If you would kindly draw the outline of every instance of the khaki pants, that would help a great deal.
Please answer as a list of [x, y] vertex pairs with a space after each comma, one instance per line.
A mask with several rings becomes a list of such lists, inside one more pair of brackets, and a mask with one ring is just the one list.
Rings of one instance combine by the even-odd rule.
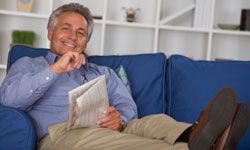
[[185, 150], [188, 149], [187, 143], [175, 142], [178, 137], [191, 125], [186, 123], [178, 122], [166, 115], [160, 114], [162, 115], [153, 115], [145, 117], [144, 118], [131, 121], [127, 126], [122, 132], [113, 131], [109, 129], [93, 127], [87, 128], [80, 128], [72, 130], [67, 131], [67, 123], [63, 123], [50, 126], [48, 129], [48, 135], [38, 144], [38, 149], [45, 150], [110, 150], [164, 150], [181, 149]]

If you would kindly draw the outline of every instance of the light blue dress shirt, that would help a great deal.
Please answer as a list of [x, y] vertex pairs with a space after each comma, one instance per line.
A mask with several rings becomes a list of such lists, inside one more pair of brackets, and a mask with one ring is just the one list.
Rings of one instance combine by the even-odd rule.
[[58, 75], [54, 74], [50, 69], [49, 65], [54, 63], [56, 57], [53, 53], [49, 52], [46, 57], [39, 57], [35, 58], [25, 57], [18, 59], [11, 67], [7, 75], [0, 88], [0, 103], [3, 105], [18, 108], [29, 113], [33, 121], [37, 131], [38, 138], [42, 138], [47, 132], [47, 128], [49, 125], [68, 121], [68, 92], [76, 87], [102, 75], [106, 75], [106, 79], [110, 106], [113, 106], [120, 112], [121, 116], [125, 123], [138, 117], [137, 112], [136, 104], [126, 88], [113, 70], [107, 67], [101, 66], [91, 63], [87, 63], [79, 69], [71, 72]]

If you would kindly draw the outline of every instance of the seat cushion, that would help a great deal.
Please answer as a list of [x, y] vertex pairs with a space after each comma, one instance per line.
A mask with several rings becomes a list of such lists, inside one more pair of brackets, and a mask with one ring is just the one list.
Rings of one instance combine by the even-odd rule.
[[[186, 57], [178, 55], [174, 55], [169, 58], [169, 65], [167, 73], [168, 74], [167, 85], [167, 96], [169, 106], [168, 110], [168, 114], [177, 120], [191, 123], [195, 122], [201, 112], [208, 102], [218, 91], [224, 87], [230, 87], [234, 89], [237, 95], [237, 100], [248, 104], [248, 108], [250, 105], [250, 65], [250, 61], [195, 61]], [[250, 129], [249, 126], [247, 132], [243, 138], [238, 148], [241, 149], [250, 149], [249, 138], [250, 140]]]
[[17, 110], [17, 109], [4, 106], [0, 106], [0, 149], [12, 149], [27, 150], [31, 150], [35, 149], [36, 136], [34, 127], [32, 123], [30, 118], [25, 112]]
[[127, 74], [128, 79], [131, 85], [132, 95], [137, 105], [139, 118], [147, 115], [159, 113], [165, 113], [165, 72], [166, 58], [163, 53], [157, 53], [155, 54], [150, 54], [130, 55], [114, 56], [116, 55], [108, 56], [92, 56], [88, 58], [90, 62], [97, 63], [95, 64], [111, 67], [114, 71], [121, 65], [123, 66]]

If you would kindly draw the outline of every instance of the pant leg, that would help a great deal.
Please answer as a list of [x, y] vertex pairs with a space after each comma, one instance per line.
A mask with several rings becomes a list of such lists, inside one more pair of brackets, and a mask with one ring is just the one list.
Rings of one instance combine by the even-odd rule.
[[72, 130], [67, 131], [67, 124], [57, 124], [49, 127], [48, 131], [48, 135], [39, 143], [38, 150], [96, 150], [176, 150], [174, 149], [181, 150], [187, 150], [187, 143], [177, 143], [173, 145], [169, 144], [162, 140], [156, 140], [139, 136], [119, 132], [108, 129], [102, 128], [80, 128]]
[[191, 126], [191, 124], [180, 122], [178, 122], [172, 118], [166, 115], [162, 114], [156, 114], [158, 115], [153, 115], [147, 116], [143, 118], [134, 120], [129, 123], [128, 124], [124, 130], [123, 133], [132, 134], [148, 138], [162, 140], [170, 144], [174, 144], [179, 136], [189, 127]]

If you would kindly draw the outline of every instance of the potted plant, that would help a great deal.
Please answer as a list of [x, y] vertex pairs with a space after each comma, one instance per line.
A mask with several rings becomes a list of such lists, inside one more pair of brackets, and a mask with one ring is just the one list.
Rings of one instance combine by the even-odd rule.
[[32, 31], [24, 31], [14, 30], [12, 33], [12, 42], [11, 46], [18, 44], [24, 45], [33, 46], [33, 45], [35, 38], [35, 33]]

